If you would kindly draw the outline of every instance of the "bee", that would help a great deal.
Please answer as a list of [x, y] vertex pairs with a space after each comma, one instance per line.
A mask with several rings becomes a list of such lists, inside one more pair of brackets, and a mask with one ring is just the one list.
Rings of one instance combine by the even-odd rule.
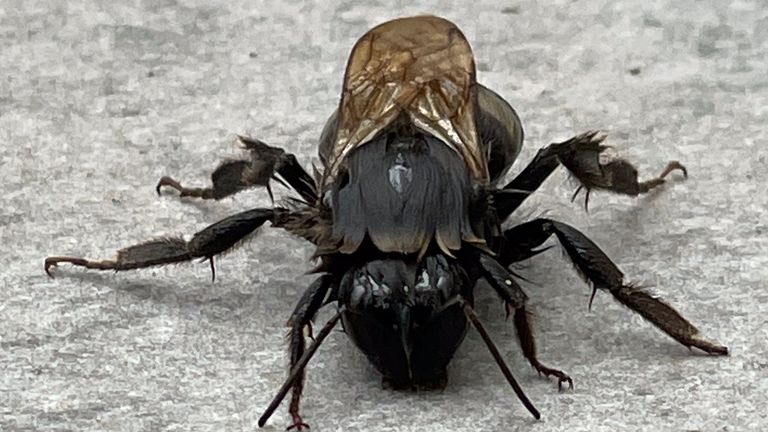
[[[561, 165], [580, 182], [575, 195], [585, 190], [585, 207], [594, 189], [636, 197], [664, 183], [666, 176], [677, 169], [687, 176], [686, 168], [677, 161], [670, 161], [658, 177], [639, 182], [637, 169], [623, 158], [604, 159], [605, 135], [593, 130], [542, 148], [520, 174], [506, 184], [499, 184], [520, 153], [524, 134], [518, 114], [501, 96], [477, 82], [473, 52], [466, 38], [455, 24], [435, 16], [416, 16], [385, 22], [360, 37], [349, 56], [340, 103], [323, 128], [319, 143], [320, 168], [310, 175], [292, 154], [251, 137], [239, 136], [248, 156], [221, 163], [212, 174], [210, 187], [190, 189], [171, 177], [161, 177], [156, 189], [173, 188], [183, 197], [218, 200], [250, 187], [264, 186], [272, 197], [270, 181], [282, 183], [298, 195], [281, 204], [244, 211], [210, 225], [187, 240], [171, 237], [152, 240], [119, 250], [114, 260], [92, 260], [62, 255], [45, 259], [46, 273], [62, 262], [97, 270], [128, 270], [201, 259], [209, 262], [215, 279], [215, 258], [252, 234], [266, 222], [313, 243], [317, 278], [300, 298], [288, 321], [291, 372], [258, 424], [262, 427], [290, 391], [291, 430], [308, 428], [299, 412], [307, 362], [340, 320], [347, 335], [381, 373], [385, 384], [397, 389], [440, 388], [447, 384], [446, 368], [470, 326], [477, 330], [517, 396], [536, 419], [541, 415], [520, 388], [474, 310], [474, 288], [483, 279], [502, 298], [507, 315], [511, 316], [525, 357], [537, 372], [557, 380], [558, 386], [574, 387], [570, 376], [539, 361], [527, 308], [527, 296], [508, 267], [544, 251], [538, 247], [554, 235], [583, 279], [596, 291], [603, 290], [683, 345], [716, 355], [728, 355], [728, 348], [700, 337], [697, 328], [661, 299], [628, 283], [621, 271], [597, 245], [571, 225], [541, 217], [504, 230], [502, 223]], [[336, 311], [308, 347], [305, 333], [319, 309], [332, 304]]]

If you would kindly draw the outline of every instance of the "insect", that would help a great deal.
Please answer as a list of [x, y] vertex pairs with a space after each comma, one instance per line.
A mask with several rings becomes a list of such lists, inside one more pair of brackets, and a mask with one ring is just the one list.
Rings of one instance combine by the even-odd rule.
[[[597, 291], [603, 290], [682, 344], [716, 355], [728, 355], [728, 348], [701, 338], [697, 329], [666, 302], [626, 282], [622, 272], [597, 245], [571, 225], [541, 217], [504, 230], [502, 224], [557, 167], [564, 166], [579, 182], [587, 203], [593, 189], [635, 196], [661, 185], [670, 172], [687, 170], [678, 162], [670, 162], [658, 177], [639, 182], [637, 170], [625, 159], [604, 159], [604, 135], [593, 131], [542, 148], [518, 176], [506, 184], [498, 185], [519, 154], [524, 135], [519, 116], [501, 96], [477, 82], [473, 55], [467, 39], [453, 23], [432, 15], [391, 20], [370, 30], [355, 44], [348, 62], [340, 104], [328, 120], [320, 138], [319, 157], [323, 167], [310, 176], [292, 154], [250, 137], [239, 137], [249, 156], [221, 163], [212, 174], [211, 187], [190, 189], [171, 177], [161, 177], [156, 190], [175, 189], [181, 196], [217, 200], [254, 186], [266, 187], [271, 197], [270, 181], [279, 181], [298, 195], [282, 204], [245, 211], [223, 219], [195, 234], [189, 241], [177, 237], [152, 240], [120, 250], [114, 260], [94, 260], [60, 255], [44, 260], [47, 274], [61, 262], [97, 270], [128, 270], [198, 259], [208, 260], [215, 279], [215, 259], [267, 222], [314, 244], [317, 278], [303, 294], [288, 321], [291, 373], [258, 423], [262, 427], [290, 391], [291, 428], [302, 430], [308, 427], [299, 412], [306, 368], [311, 357], [340, 320], [347, 335], [382, 374], [384, 382], [395, 388], [433, 388], [447, 385], [446, 367], [470, 326], [476, 328], [514, 391], [535, 418], [540, 416], [514, 378], [474, 310], [474, 285], [482, 279], [500, 296], [515, 327], [524, 356], [538, 372], [572, 388], [574, 383], [566, 373], [539, 362], [527, 309], [527, 297], [508, 267], [544, 251], [538, 247], [554, 235], [582, 277]], [[331, 303], [337, 310], [308, 347], [305, 333], [320, 308]]]

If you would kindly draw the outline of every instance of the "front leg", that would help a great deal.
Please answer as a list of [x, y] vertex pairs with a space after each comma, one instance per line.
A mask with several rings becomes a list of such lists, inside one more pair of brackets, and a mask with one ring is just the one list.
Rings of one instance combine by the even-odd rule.
[[[330, 275], [323, 275], [316, 280], [304, 293], [296, 306], [294, 311], [288, 321], [290, 327], [289, 334], [290, 367], [292, 371], [306, 351], [306, 343], [303, 329], [308, 328], [311, 335], [311, 321], [321, 307], [329, 301], [326, 297], [331, 287], [335, 285], [334, 278]], [[299, 431], [309, 429], [309, 425], [304, 422], [299, 412], [301, 398], [304, 386], [305, 371], [302, 367], [292, 385], [292, 393], [289, 411], [293, 422], [287, 429], [295, 429]]]
[[608, 147], [601, 144], [607, 136], [595, 131], [590, 131], [560, 143], [551, 144], [538, 152], [532, 162], [516, 177], [496, 194], [495, 204], [500, 220], [505, 220], [532, 193], [537, 189], [561, 163], [581, 183], [572, 197], [573, 200], [581, 190], [585, 190], [585, 209], [588, 208], [589, 195], [592, 190], [604, 190], [625, 195], [636, 196], [647, 192], [653, 188], [664, 183], [664, 178], [674, 170], [680, 170], [687, 177], [687, 170], [677, 161], [669, 162], [660, 175], [647, 181], [639, 182], [637, 169], [625, 159], [615, 159], [601, 162], [600, 157]]
[[163, 187], [170, 187], [178, 191], [181, 197], [190, 197], [219, 200], [251, 187], [262, 186], [266, 188], [271, 200], [274, 201], [269, 180], [274, 179], [294, 189], [310, 205], [316, 203], [317, 195], [314, 180], [299, 164], [294, 155], [286, 152], [281, 148], [270, 146], [259, 140], [239, 135], [239, 140], [251, 157], [247, 160], [230, 160], [222, 162], [211, 175], [211, 186], [204, 188], [194, 188], [186, 187], [176, 180], [167, 176], [161, 177], [155, 189], [159, 195]]
[[574, 386], [572, 378], [563, 372], [559, 370], [551, 368], [539, 362], [537, 358], [535, 340], [533, 334], [533, 330], [529, 318], [529, 313], [523, 306], [514, 311], [514, 322], [519, 341], [525, 357], [529, 360], [529, 362], [537, 371], [541, 375], [548, 377], [555, 377], [558, 382], [558, 389], [562, 390], [564, 383], [572, 390]]
[[53, 277], [51, 270], [60, 263], [66, 263], [91, 269], [121, 271], [182, 262], [198, 258], [210, 261], [212, 277], [215, 281], [214, 255], [215, 256], [231, 248], [266, 222], [272, 221], [279, 215], [284, 214], [286, 210], [279, 208], [275, 209], [255, 209], [239, 213], [226, 218], [207, 227], [194, 235], [188, 242], [181, 238], [169, 237], [153, 240], [119, 250], [115, 260], [89, 260], [84, 258], [65, 256], [53, 256], [45, 259], [44, 269], [49, 276]]
[[[510, 244], [519, 243], [533, 249], [540, 245], [551, 235], [555, 235], [580, 275], [594, 287], [590, 304], [598, 288], [607, 291], [613, 295], [616, 300], [640, 315], [683, 345], [689, 348], [694, 347], [713, 355], [728, 355], [728, 348], [701, 338], [698, 329], [671, 306], [656, 296], [624, 282], [624, 275], [619, 269], [599, 247], [582, 233], [567, 224], [549, 219], [541, 218], [514, 227], [504, 232], [504, 237]], [[512, 260], [506, 256], [502, 256], [498, 259], [506, 265]]]
[[547, 377], [554, 376], [558, 381], [558, 389], [562, 390], [562, 384], [567, 384], [569, 388], [573, 390], [573, 381], [568, 375], [561, 371], [544, 365], [538, 360], [533, 332], [525, 307], [528, 297], [507, 269], [494, 259], [486, 255], [481, 255], [479, 261], [485, 279], [503, 300], [506, 306], [507, 316], [512, 314], [519, 342], [525, 357], [538, 373]]
[[[333, 317], [325, 324], [311, 344], [303, 353], [297, 361], [293, 362], [293, 366], [288, 376], [272, 401], [259, 419], [258, 422], [259, 427], [263, 427], [287, 394], [294, 386], [296, 380], [303, 377], [305, 368], [316, 351], [338, 323], [345, 310], [345, 306], [341, 306]], [[297, 428], [301, 429], [309, 427], [298, 414], [298, 403], [296, 403], [296, 410], [291, 409], [291, 412], [294, 424], [287, 429]]]

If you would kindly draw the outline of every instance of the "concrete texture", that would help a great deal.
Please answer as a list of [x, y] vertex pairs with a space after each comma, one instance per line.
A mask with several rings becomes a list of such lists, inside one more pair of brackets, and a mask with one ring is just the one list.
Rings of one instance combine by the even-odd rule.
[[[645, 178], [655, 175], [669, 159], [683, 160], [691, 174], [639, 199], [593, 193], [590, 214], [568, 199], [574, 187], [559, 170], [516, 216], [518, 220], [543, 213], [580, 227], [610, 254], [631, 280], [653, 287], [710, 336], [732, 348], [728, 359], [693, 354], [601, 293], [588, 313], [588, 290], [556, 250], [531, 260], [520, 272], [538, 284], [524, 284], [535, 309], [541, 360], [572, 375], [576, 390], [558, 394], [555, 384], [538, 377], [525, 362], [496, 298], [480, 289], [478, 309], [522, 385], [544, 416], [535, 422], [514, 397], [478, 336], [472, 331], [453, 362], [446, 391], [414, 394], [381, 390], [379, 377], [341, 332], [332, 335], [311, 363], [303, 413], [315, 431], [478, 430], [570, 431], [657, 430], [743, 431], [768, 429], [767, 253], [768, 5], [760, 1], [557, 1], [387, 2], [139, 1], [110, 3], [0, 0], [0, 244], [0, 430], [233, 431], [257, 429], [256, 421], [285, 377], [284, 322], [311, 277], [304, 275], [311, 246], [273, 229], [220, 260], [217, 283], [211, 284], [207, 263], [112, 274], [60, 267], [55, 280], [44, 276], [43, 257], [58, 253], [109, 259], [116, 249], [162, 234], [188, 234], [239, 210], [269, 204], [264, 190], [253, 190], [219, 202], [195, 202], [153, 193], [157, 178], [168, 173], [192, 185], [203, 185], [221, 157], [235, 155], [234, 134], [250, 134], [294, 152], [307, 167], [315, 158], [315, 141], [327, 116], [337, 103], [346, 57], [356, 39], [370, 27], [392, 17], [426, 12], [443, 15], [459, 23], [475, 49], [480, 80], [506, 97], [521, 113], [528, 137], [517, 172], [541, 146], [591, 128], [605, 129], [615, 150], [635, 163]], [[279, 432], [289, 423], [285, 403], [265, 428]]]

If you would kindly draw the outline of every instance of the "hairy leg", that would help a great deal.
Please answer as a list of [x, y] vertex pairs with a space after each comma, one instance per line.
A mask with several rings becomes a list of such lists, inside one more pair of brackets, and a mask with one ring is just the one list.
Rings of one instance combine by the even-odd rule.
[[270, 146], [257, 139], [240, 136], [239, 140], [250, 155], [249, 160], [230, 160], [222, 162], [214, 171], [211, 176], [212, 186], [204, 188], [193, 188], [182, 186], [180, 182], [166, 175], [160, 179], [156, 187], [157, 194], [164, 187], [170, 187], [178, 191], [182, 197], [194, 197], [204, 199], [214, 199], [218, 200], [248, 188], [258, 186], [266, 187], [271, 199], [273, 199], [270, 183], [270, 179], [275, 179], [297, 191], [308, 204], [314, 204], [317, 198], [314, 180], [299, 164], [294, 155], [286, 152], [280, 148]]
[[[320, 331], [311, 345], [303, 353], [291, 370], [288, 377], [279, 390], [277, 394], [259, 419], [258, 422], [259, 427], [263, 427], [293, 386], [295, 381], [301, 376], [303, 376], [304, 370], [306, 366], [316, 351], [333, 329], [340, 319], [345, 310], [345, 306], [341, 306], [337, 312], [326, 324]], [[298, 418], [298, 425], [293, 426], [300, 428], [309, 427]]]
[[538, 373], [548, 377], [553, 376], [558, 379], [558, 388], [561, 389], [564, 382], [572, 389], [573, 381], [568, 375], [559, 370], [551, 368], [538, 361], [532, 327], [528, 318], [528, 313], [525, 308], [527, 296], [506, 268], [492, 258], [486, 255], [481, 255], [480, 263], [485, 278], [505, 303], [507, 316], [512, 314], [519, 342], [525, 357]]
[[279, 215], [287, 211], [283, 209], [253, 209], [233, 215], [211, 225], [197, 233], [189, 241], [176, 237], [169, 237], [152, 240], [119, 250], [114, 260], [89, 260], [84, 258], [64, 256], [55, 256], [46, 258], [44, 269], [49, 276], [53, 276], [51, 269], [61, 263], [66, 263], [91, 269], [121, 271], [182, 262], [198, 258], [210, 261], [212, 276], [215, 280], [214, 257], [232, 247], [266, 222], [272, 221]]
[[560, 370], [551, 368], [539, 362], [537, 358], [535, 340], [533, 334], [533, 330], [530, 322], [529, 313], [524, 306], [515, 310], [513, 318], [520, 345], [524, 355], [539, 374], [542, 374], [547, 377], [555, 377], [558, 381], [558, 389], [562, 390], [563, 384], [567, 384], [571, 390], [574, 386], [572, 378]]
[[[581, 276], [593, 286], [592, 299], [598, 289], [607, 291], [613, 295], [616, 300], [640, 315], [680, 343], [689, 348], [694, 347], [713, 355], [728, 355], [728, 348], [706, 340], [699, 336], [699, 330], [688, 321], [676, 310], [661, 299], [645, 291], [624, 282], [624, 275], [603, 251], [582, 233], [569, 225], [549, 219], [539, 218], [504, 231], [504, 236], [510, 244], [519, 244], [531, 249], [541, 245], [550, 235], [555, 235]], [[515, 248], [509, 248], [501, 254], [499, 260], [504, 266], [512, 262], [511, 256], [515, 255]], [[521, 251], [517, 256], [524, 255]]]
[[[311, 321], [320, 308], [326, 303], [326, 296], [334, 283], [332, 275], [323, 275], [316, 280], [305, 292], [297, 304], [294, 311], [289, 319], [288, 324], [291, 328], [288, 335], [291, 371], [296, 366], [307, 348], [303, 329], [308, 328], [312, 335]], [[309, 425], [304, 422], [299, 412], [301, 398], [304, 386], [305, 369], [301, 368], [292, 386], [292, 394], [289, 412], [292, 419], [292, 423], [288, 430], [294, 429], [299, 430], [309, 429]]]
[[540, 419], [540, 413], [531, 402], [525, 394], [515, 379], [479, 318], [476, 314], [470, 303], [463, 298], [459, 297], [458, 301], [462, 308], [467, 318], [481, 336], [489, 351], [493, 355], [494, 359], [521, 402], [536, 419]]
[[513, 180], [497, 192], [495, 203], [499, 219], [503, 221], [532, 193], [541, 185], [558, 166], [562, 165], [579, 181], [580, 185], [572, 197], [573, 200], [581, 190], [585, 190], [585, 209], [588, 208], [589, 195], [592, 190], [604, 190], [616, 193], [634, 196], [647, 192], [653, 188], [664, 183], [664, 179], [671, 171], [680, 170], [687, 177], [687, 170], [677, 161], [670, 161], [659, 176], [646, 181], [639, 182], [637, 169], [625, 159], [615, 159], [601, 162], [600, 156], [608, 147], [602, 144], [606, 136], [596, 131], [590, 131], [560, 143], [554, 143], [540, 150], [526, 168]]

